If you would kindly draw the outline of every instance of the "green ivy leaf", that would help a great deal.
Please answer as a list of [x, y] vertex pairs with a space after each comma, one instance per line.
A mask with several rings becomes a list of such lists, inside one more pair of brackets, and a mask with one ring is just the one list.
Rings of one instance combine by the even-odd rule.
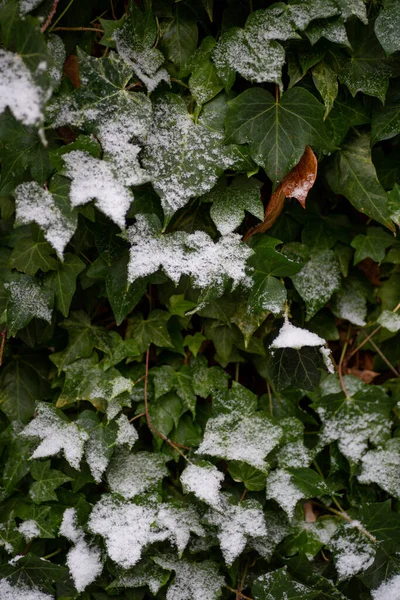
[[377, 262], [381, 263], [385, 256], [386, 249], [393, 245], [395, 241], [393, 237], [380, 228], [374, 227], [369, 227], [367, 230], [367, 235], [358, 235], [351, 241], [351, 246], [356, 249], [354, 257], [354, 264], [356, 264], [365, 258], [368, 257]]
[[268, 372], [278, 390], [283, 390], [290, 386], [308, 390], [315, 390], [319, 383], [321, 376], [321, 371], [324, 363], [320, 352], [318, 348], [304, 346], [303, 348], [297, 350], [292, 348], [284, 348], [275, 350], [273, 355], [268, 358]]
[[34, 276], [38, 270], [45, 272], [52, 270], [56, 270], [58, 266], [57, 262], [52, 255], [54, 251], [48, 243], [38, 234], [34, 234], [28, 238], [22, 238], [15, 247], [10, 257], [10, 266], [29, 275]]
[[400, 114], [399, 103], [400, 93], [398, 85], [394, 85], [388, 92], [385, 104], [373, 111], [372, 115], [371, 130], [371, 144], [372, 146], [381, 141], [392, 138], [400, 132]]
[[327, 137], [324, 128], [323, 120], [324, 108], [312, 94], [303, 88], [296, 87], [289, 90], [283, 94], [280, 100], [276, 101], [272, 94], [260, 88], [250, 88], [229, 102], [229, 111], [225, 122], [227, 142], [240, 144], [249, 143], [251, 155], [254, 161], [265, 169], [268, 176], [275, 183], [280, 181], [299, 161], [304, 152], [305, 146], [309, 145], [324, 151], [330, 151], [334, 149]]
[[157, 346], [167, 348], [173, 348], [174, 346], [167, 328], [167, 324], [171, 315], [165, 311], [159, 310], [155, 310], [151, 312], [146, 320], [139, 314], [129, 320], [127, 334], [127, 338], [133, 338], [138, 344], [140, 352], [145, 352], [151, 343], [153, 343]]
[[313, 81], [324, 102], [325, 110], [324, 118], [326, 118], [332, 109], [336, 98], [337, 97], [339, 88], [336, 74], [328, 65], [325, 61], [320, 61], [312, 70], [312, 75]]
[[182, 3], [174, 5], [172, 19], [169, 21], [167, 30], [163, 34], [161, 40], [160, 47], [166, 57], [175, 66], [175, 73], [178, 78], [185, 77], [187, 74], [186, 64], [191, 56], [196, 50], [198, 42], [198, 30], [194, 14], [189, 6]]
[[286, 595], [288, 600], [296, 600], [300, 598], [303, 600], [312, 600], [320, 594], [320, 590], [314, 590], [292, 579], [285, 567], [258, 577], [254, 582], [252, 588], [252, 594], [256, 600], [268, 600]]
[[32, 553], [29, 553], [21, 557], [11, 565], [7, 563], [0, 566], [0, 577], [6, 578], [10, 583], [23, 585], [29, 588], [33, 585], [38, 585], [43, 589], [50, 593], [54, 593], [53, 585], [55, 582], [60, 583], [68, 577], [68, 569], [64, 567], [43, 559]]
[[375, 33], [380, 43], [387, 55], [390, 55], [399, 50], [400, 50], [400, 46], [398, 37], [395, 32], [400, 26], [400, 19], [398, 10], [399, 6], [397, 0], [384, 0], [383, 7], [375, 21], [374, 28]]
[[326, 168], [325, 174], [329, 185], [336, 194], [344, 194], [356, 209], [382, 224], [394, 232], [394, 226], [390, 219], [387, 194], [378, 181], [375, 168], [371, 159], [369, 135], [363, 134], [354, 138], [342, 147], [335, 155], [333, 159]]
[[72, 478], [59, 471], [50, 468], [50, 461], [46, 461], [42, 462], [33, 462], [30, 471], [32, 476], [35, 481], [30, 487], [29, 491], [29, 495], [35, 504], [41, 504], [42, 502], [53, 501], [57, 501], [58, 499], [54, 490], [63, 484], [69, 481], [72, 481]]

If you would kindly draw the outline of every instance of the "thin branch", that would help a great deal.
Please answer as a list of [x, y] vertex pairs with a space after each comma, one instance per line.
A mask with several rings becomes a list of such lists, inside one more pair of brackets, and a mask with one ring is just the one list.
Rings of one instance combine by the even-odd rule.
[[236, 600], [240, 600], [243, 596], [242, 597], [242, 592], [245, 586], [246, 576], [247, 578], [247, 573], [249, 565], [249, 561], [247, 561], [245, 565], [239, 586], [236, 593]]
[[349, 337], [350, 327], [349, 328], [348, 335], [345, 343], [342, 349], [341, 357], [340, 358], [338, 368], [338, 374], [341, 387], [347, 399], [348, 397], [349, 399], [349, 395], [344, 384], [343, 374], [342, 373], [343, 367], [343, 363], [347, 349], [349, 341]]
[[101, 28], [89, 27], [56, 27], [52, 30], [55, 31], [89, 31], [104, 34], [104, 32]]
[[[356, 349], [351, 352], [348, 358], [350, 358], [349, 359], [361, 349], [382, 327], [380, 324], [379, 326], [370, 333], [356, 348]], [[400, 309], [400, 302], [393, 310], [392, 312], [395, 313]]]
[[141, 413], [137, 415], [130, 419], [129, 422], [130, 423], [144, 416], [146, 416], [146, 413]]
[[0, 334], [1, 338], [0, 351], [0, 366], [2, 366], [3, 362], [3, 356], [5, 347], [6, 335], [6, 328], [4, 328], [2, 332]]
[[353, 525], [357, 529], [367, 537], [374, 543], [377, 543], [377, 539], [368, 531], [357, 521], [352, 519], [342, 508], [339, 510], [324, 505], [324, 504], [317, 502], [313, 500], [313, 504], [320, 507], [325, 509], [330, 512], [342, 518]]
[[375, 343], [371, 338], [370, 342], [373, 347], [377, 353], [381, 356], [382, 359], [390, 369], [396, 376], [396, 377], [400, 377], [399, 373], [386, 357], [384, 354]]
[[148, 348], [146, 352], [145, 365], [144, 392], [144, 397], [145, 411], [144, 415], [146, 418], [147, 424], [152, 433], [157, 436], [170, 445], [188, 462], [192, 464], [190, 460], [187, 457], [180, 449], [181, 448], [188, 450], [191, 448], [178, 443], [171, 440], [164, 434], [156, 429], [152, 422], [149, 412], [148, 401], [148, 387], [149, 365], [149, 360], [150, 348]]
[[73, 4], [74, 0], [70, 0], [70, 1], [64, 10], [59, 16], [53, 25], [50, 27], [49, 32], [49, 33], [54, 30], [55, 27], [62, 18], [64, 16], [71, 6]]
[[52, 8], [45, 22], [41, 28], [40, 30], [43, 34], [50, 25], [53, 18], [56, 12], [58, 3], [59, 3], [59, 0], [54, 0]]
[[238, 594], [239, 594], [239, 598], [241, 598], [245, 600], [253, 600], [253, 599], [247, 596], [235, 589], [229, 586], [225, 585], [225, 588], [236, 594], [238, 598]]
[[115, 21], [117, 21], [117, 17], [116, 16], [114, 7], [113, 0], [110, 0], [112, 16]]

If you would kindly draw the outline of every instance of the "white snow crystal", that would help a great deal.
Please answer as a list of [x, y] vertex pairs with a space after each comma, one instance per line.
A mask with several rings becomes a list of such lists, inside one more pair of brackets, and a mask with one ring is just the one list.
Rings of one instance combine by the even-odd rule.
[[130, 449], [134, 445], [138, 438], [138, 434], [134, 426], [129, 423], [129, 419], [122, 413], [116, 421], [118, 425], [118, 430], [116, 442], [119, 445], [127, 444]]
[[246, 506], [240, 504], [236, 506], [231, 505], [226, 502], [224, 507], [219, 511], [215, 510], [207, 514], [207, 519], [209, 523], [218, 527], [218, 531], [217, 535], [225, 562], [230, 566], [234, 561], [244, 550], [248, 539], [268, 536], [268, 532], [266, 526], [263, 512], [261, 507], [256, 501], [247, 501]]
[[24, 536], [27, 541], [29, 541], [40, 535], [40, 530], [36, 521], [31, 519], [23, 522], [17, 528], [20, 533]]
[[132, 194], [117, 177], [114, 171], [112, 163], [94, 158], [86, 152], [76, 150], [62, 156], [67, 168], [66, 175], [71, 179], [70, 198], [72, 206], [80, 206], [94, 200], [101, 211], [123, 229], [125, 225], [125, 216], [133, 199]]
[[7, 283], [4, 284], [4, 288], [8, 291], [12, 303], [22, 312], [27, 316], [36, 317], [51, 323], [52, 312], [48, 305], [47, 300], [42, 291], [42, 289], [34, 280], [27, 276], [21, 276], [18, 280]]
[[180, 477], [181, 482], [185, 491], [194, 493], [196, 497], [205, 502], [211, 506], [217, 507], [221, 505], [220, 487], [225, 475], [210, 463], [202, 465], [190, 464], [185, 468]]
[[239, 235], [233, 234], [221, 237], [216, 243], [204, 232], [198, 231], [191, 234], [180, 232], [169, 234], [158, 234], [151, 230], [145, 215], [137, 215], [137, 221], [128, 231], [128, 238], [132, 245], [130, 251], [130, 261], [128, 267], [128, 278], [130, 282], [155, 272], [161, 267], [174, 283], [178, 283], [183, 274], [192, 277], [194, 286], [201, 288], [205, 288], [212, 285], [223, 290], [224, 283], [227, 278], [233, 279], [234, 287], [240, 284], [249, 285], [250, 280], [246, 273], [246, 260], [252, 253], [251, 249], [242, 243]]
[[208, 560], [194, 563], [184, 560], [178, 560], [174, 557], [156, 556], [153, 560], [163, 568], [175, 570], [175, 578], [173, 582], [169, 587], [166, 596], [166, 600], [209, 600], [217, 597], [220, 593], [220, 589], [224, 585], [225, 581], [223, 577], [219, 575], [217, 564]]
[[38, 438], [42, 440], [32, 455], [34, 459], [47, 457], [55, 455], [62, 451], [66, 459], [72, 467], [79, 470], [79, 464], [82, 457], [85, 443], [89, 436], [87, 432], [72, 422], [64, 421], [57, 413], [52, 405], [43, 402], [38, 404], [36, 417], [23, 429], [20, 435], [29, 438]]
[[400, 330], [400, 314], [395, 313], [391, 311], [383, 310], [377, 321], [380, 325], [391, 332], [395, 333]]
[[371, 590], [371, 593], [373, 600], [399, 600], [400, 596], [400, 574], [394, 576], [387, 581], [382, 583], [379, 587], [374, 590]]
[[168, 470], [165, 465], [165, 458], [159, 454], [144, 451], [130, 454], [126, 452], [122, 451], [115, 454], [111, 462], [107, 475], [107, 479], [111, 490], [127, 499], [130, 499], [141, 493], [146, 491], [157, 485], [164, 477], [168, 475]]
[[64, 513], [63, 520], [60, 527], [60, 534], [67, 538], [74, 546], [68, 551], [67, 558], [67, 564], [76, 588], [80, 593], [99, 576], [102, 570], [101, 554], [99, 548], [92, 547], [86, 542], [83, 530], [78, 526], [76, 509], [72, 508], [67, 508]]
[[43, 0], [20, 0], [19, 5], [20, 3], [20, 11], [21, 15], [24, 15], [30, 12], [36, 8], [41, 4]]
[[376, 551], [372, 544], [362, 532], [358, 522], [346, 523], [340, 531], [340, 535], [336, 536], [330, 542], [330, 546], [334, 552], [335, 565], [341, 580], [347, 579], [357, 574], [365, 571], [374, 561]]
[[291, 474], [283, 469], [277, 469], [270, 473], [267, 479], [266, 494], [267, 499], [274, 499], [282, 508], [287, 514], [289, 518], [293, 517], [295, 508], [298, 501], [304, 498], [304, 493], [293, 483]]
[[34, 222], [38, 224], [44, 231], [45, 238], [53, 247], [56, 251], [59, 257], [62, 258], [64, 250], [74, 233], [76, 228], [76, 223], [61, 212], [50, 192], [44, 189], [36, 182], [32, 181], [18, 186], [15, 191], [16, 209], [16, 221], [22, 225]]
[[31, 73], [24, 63], [22, 59], [18, 54], [0, 48], [0, 115], [8, 106], [16, 119], [27, 125], [34, 125], [40, 123], [43, 117], [42, 112], [42, 107], [45, 99], [45, 95], [42, 89], [35, 83]]
[[300, 349], [305, 346], [324, 346], [325, 340], [316, 334], [304, 329], [296, 327], [288, 320], [287, 316], [285, 316], [285, 320], [277, 336], [270, 346], [270, 348], [289, 348]]
[[53, 600], [53, 597], [34, 588], [29, 588], [21, 584], [13, 585], [5, 579], [0, 579], [0, 596], [1, 600]]
[[378, 484], [381, 488], [400, 500], [400, 441], [397, 437], [388, 441], [384, 449], [371, 450], [364, 455], [361, 459], [361, 472], [357, 477], [360, 483], [369, 484], [374, 483]]

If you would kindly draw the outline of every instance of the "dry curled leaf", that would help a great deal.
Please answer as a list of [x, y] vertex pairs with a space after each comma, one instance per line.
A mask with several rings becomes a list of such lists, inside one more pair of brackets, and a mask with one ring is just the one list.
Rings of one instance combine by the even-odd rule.
[[253, 235], [257, 233], [262, 233], [271, 227], [279, 216], [283, 208], [284, 202], [286, 197], [291, 197], [295, 198], [299, 201], [303, 208], [305, 208], [306, 198], [316, 179], [318, 162], [315, 155], [310, 147], [306, 146], [304, 153], [299, 162], [285, 177], [272, 195], [266, 208], [263, 222], [248, 231], [244, 237], [245, 242]]
[[75, 55], [70, 55], [67, 59], [64, 64], [64, 73], [70, 80], [75, 88], [80, 87], [81, 83], [80, 79], [79, 70], [78, 57]]

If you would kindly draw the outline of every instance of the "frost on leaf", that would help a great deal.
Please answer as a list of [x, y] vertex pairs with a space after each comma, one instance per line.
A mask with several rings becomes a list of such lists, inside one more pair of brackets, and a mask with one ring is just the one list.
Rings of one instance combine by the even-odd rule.
[[35, 317], [51, 323], [52, 311], [50, 307], [51, 295], [45, 288], [41, 286], [31, 277], [27, 275], [21, 275], [18, 279], [4, 284], [8, 299], [7, 304], [7, 328], [10, 335], [15, 336], [17, 331], [25, 326]]
[[372, 541], [366, 536], [362, 525], [357, 521], [352, 521], [343, 525], [329, 542], [329, 547], [333, 552], [334, 561], [340, 580], [345, 580], [365, 571], [371, 566], [374, 561], [376, 550]]
[[166, 94], [154, 102], [154, 120], [147, 139], [142, 162], [144, 166], [152, 176], [152, 183], [155, 190], [160, 197], [166, 220], [168, 221], [176, 211], [184, 206], [192, 198], [206, 193], [214, 186], [219, 175], [231, 165], [232, 161], [228, 147], [222, 146], [223, 134], [209, 129], [201, 124], [195, 124], [182, 98], [171, 94]]
[[304, 498], [304, 492], [296, 486], [290, 473], [283, 469], [277, 469], [269, 474], [267, 481], [267, 499], [274, 499], [281, 507], [285, 511], [289, 518], [293, 518], [295, 508], [298, 501]]
[[16, 211], [16, 224], [23, 225], [33, 222], [37, 223], [43, 230], [46, 239], [53, 247], [61, 259], [66, 246], [72, 237], [77, 227], [77, 217], [71, 208], [62, 204], [48, 191], [44, 189], [37, 183], [32, 181], [28, 183], [24, 183], [18, 186], [15, 191]]
[[218, 530], [217, 536], [224, 559], [227, 565], [232, 565], [235, 560], [244, 550], [249, 539], [264, 537], [268, 534], [263, 512], [261, 505], [256, 501], [252, 500], [246, 501], [236, 506], [229, 504], [228, 500], [225, 496], [219, 510], [214, 510], [206, 515], [207, 522], [212, 525], [216, 526]]
[[357, 477], [359, 482], [365, 484], [375, 483], [391, 495], [400, 500], [400, 438], [392, 438], [386, 443], [383, 449], [373, 450], [368, 451], [361, 459], [361, 472]]
[[69, 463], [72, 467], [79, 470], [79, 466], [84, 450], [84, 445], [89, 436], [86, 431], [69, 420], [51, 404], [42, 402], [37, 404], [36, 416], [22, 431], [20, 435], [29, 438], [39, 438], [41, 442], [33, 453], [32, 458], [36, 459], [50, 457], [62, 452]]
[[160, 541], [170, 540], [182, 553], [188, 542], [191, 530], [198, 535], [204, 535], [204, 531], [198, 520], [197, 514], [193, 508], [177, 508], [169, 504], [154, 504], [138, 505], [104, 495], [100, 501], [93, 508], [88, 524], [90, 531], [103, 537], [105, 541], [109, 557], [116, 563], [126, 569], [132, 567], [140, 560], [142, 552], [147, 545]]
[[337, 440], [339, 449], [352, 465], [357, 464], [368, 448], [368, 441], [377, 446], [383, 444], [390, 436], [390, 430], [391, 426], [390, 415], [393, 402], [378, 386], [369, 387], [366, 385], [347, 398], [341, 393], [328, 394], [313, 404], [322, 422], [323, 426], [320, 436], [320, 445], [323, 446]]
[[0, 87], [1, 91], [0, 100], [0, 115], [8, 107], [11, 111], [16, 119], [27, 125], [37, 125], [42, 121], [43, 117], [42, 110], [46, 97], [44, 90], [35, 83], [32, 73], [24, 63], [20, 55], [0, 48]]
[[180, 478], [184, 491], [193, 493], [197, 498], [211, 506], [218, 507], [221, 503], [221, 497], [220, 490], [221, 484], [224, 479], [224, 474], [213, 465], [202, 460], [200, 465], [194, 464], [189, 464], [182, 473]]
[[389, 331], [394, 333], [400, 331], [400, 315], [391, 311], [387, 310], [383, 310], [377, 321], [380, 325]]
[[99, 209], [122, 229], [125, 228], [125, 216], [133, 199], [133, 195], [120, 179], [113, 167], [112, 163], [94, 158], [87, 153], [79, 150], [75, 150], [63, 156], [66, 167], [66, 176], [71, 179], [70, 197], [71, 205], [75, 207], [83, 205], [94, 199]]
[[218, 565], [214, 562], [208, 560], [194, 563], [184, 560], [177, 560], [174, 556], [165, 555], [152, 558], [162, 568], [175, 571], [175, 578], [173, 582], [169, 587], [166, 597], [167, 600], [215, 600], [220, 596], [222, 587], [225, 583], [224, 577], [219, 574]]
[[332, 297], [331, 309], [335, 316], [339, 318], [345, 319], [352, 323], [361, 327], [366, 326], [367, 306], [367, 298], [368, 290], [361, 280], [349, 278], [343, 280], [339, 291]]
[[281, 73], [285, 60], [285, 52], [283, 48], [276, 40], [299, 39], [294, 27], [282, 7], [278, 5], [270, 9], [257, 11], [250, 16], [244, 29], [232, 28], [219, 41], [213, 52], [213, 58], [218, 73], [224, 81], [227, 68], [236, 71], [246, 79], [257, 82], [273, 82], [281, 84]]
[[139, 494], [150, 490], [159, 484], [168, 474], [168, 470], [165, 465], [166, 460], [163, 455], [148, 452], [128, 453], [125, 451], [120, 451], [112, 459], [107, 475], [108, 482], [111, 490], [127, 499], [131, 499]]
[[220, 414], [208, 420], [205, 431], [203, 440], [196, 453], [224, 458], [228, 460], [239, 460], [257, 468], [263, 470], [267, 469], [266, 456], [280, 441], [282, 434], [282, 429], [271, 422], [264, 413], [255, 413], [245, 416], [239, 411], [235, 411], [229, 414]]
[[53, 596], [43, 592], [36, 588], [29, 588], [24, 585], [19, 584], [13, 585], [5, 578], [0, 580], [0, 597], [4, 600], [53, 600]]
[[121, 414], [116, 421], [118, 428], [116, 442], [118, 445], [122, 445], [126, 444], [130, 450], [138, 439], [138, 434], [134, 426], [130, 424], [127, 415]]
[[183, 274], [192, 278], [194, 286], [202, 289], [212, 287], [221, 295], [228, 280], [232, 278], [234, 287], [240, 284], [248, 285], [249, 279], [246, 272], [246, 261], [252, 252], [248, 247], [241, 242], [239, 235], [233, 234], [221, 237], [216, 243], [205, 232], [197, 231], [191, 234], [184, 232], [177, 232], [169, 234], [163, 234], [159, 233], [155, 220], [151, 221], [147, 215], [137, 215], [135, 224], [128, 229], [128, 238], [131, 244], [130, 255], [130, 261], [128, 267], [128, 280], [132, 282], [139, 278], [152, 274], [161, 268], [176, 285]]
[[82, 528], [78, 525], [76, 508], [67, 508], [64, 513], [62, 522], [60, 528], [60, 534], [67, 538], [74, 546], [67, 552], [67, 564], [76, 588], [79, 593], [81, 592], [97, 578], [101, 573], [103, 566], [101, 560], [101, 554], [100, 549], [89, 545], [86, 540]]
[[24, 537], [27, 543], [36, 537], [40, 536], [40, 530], [36, 521], [32, 519], [24, 521], [18, 526], [18, 530]]
[[308, 262], [296, 275], [292, 276], [293, 283], [297, 291], [305, 302], [307, 310], [307, 321], [328, 302], [334, 292], [338, 290], [340, 283], [340, 271], [338, 262], [334, 252], [331, 250], [323, 250], [314, 253]]

